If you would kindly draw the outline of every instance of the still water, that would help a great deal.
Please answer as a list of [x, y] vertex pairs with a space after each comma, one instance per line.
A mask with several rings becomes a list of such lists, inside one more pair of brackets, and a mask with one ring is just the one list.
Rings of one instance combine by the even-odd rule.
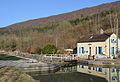
[[118, 82], [120, 81], [120, 77], [119, 68], [111, 67], [112, 68], [107, 67], [95, 66], [86, 65], [78, 64], [78, 65], [70, 67], [62, 67], [58, 70], [53, 72], [45, 72], [43, 73], [39, 72], [29, 73], [33, 78], [40, 81], [41, 82]]

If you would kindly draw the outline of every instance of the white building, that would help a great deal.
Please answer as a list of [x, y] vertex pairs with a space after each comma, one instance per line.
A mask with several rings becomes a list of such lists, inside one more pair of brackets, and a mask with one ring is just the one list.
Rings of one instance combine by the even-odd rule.
[[[112, 57], [117, 57], [116, 53], [118, 48], [118, 52], [120, 49], [120, 40], [118, 39], [117, 38], [115, 33], [101, 33], [103, 34], [89, 35], [84, 37], [80, 39], [80, 40], [77, 44], [77, 52], [78, 56], [83, 57], [88, 57], [88, 55], [92, 56], [95, 55], [95, 57], [109, 57], [114, 58]], [[118, 40], [118, 45], [117, 43]]]

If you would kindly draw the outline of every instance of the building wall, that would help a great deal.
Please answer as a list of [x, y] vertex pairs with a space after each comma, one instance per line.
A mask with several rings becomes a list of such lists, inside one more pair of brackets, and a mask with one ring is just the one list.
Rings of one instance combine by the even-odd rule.
[[[88, 56], [90, 54], [90, 50], [89, 47], [91, 47], [91, 57], [92, 55], [99, 56], [106, 56], [111, 57], [112, 56], [113, 58], [114, 54], [116, 57], [116, 49], [117, 51], [116, 47], [117, 43], [116, 39], [116, 35], [114, 34], [113, 34], [109, 37], [111, 38], [109, 38], [104, 42], [89, 42], [77, 43], [77, 52], [78, 56], [84, 55]], [[120, 49], [120, 41], [118, 38], [118, 44], [119, 42], [118, 46], [119, 51]], [[98, 52], [100, 51], [103, 53]]]
[[[89, 47], [91, 47], [91, 56], [94, 55], [98, 55], [100, 54], [96, 54], [96, 47], [102, 47], [102, 51], [105, 52], [105, 42], [87, 42], [85, 43], [78, 43], [77, 46], [77, 50], [78, 48], [77, 53], [79, 55], [89, 55], [90, 52]], [[84, 47], [84, 53], [81, 53], [81, 49], [79, 48]]]
[[[114, 35], [113, 33], [110, 38], [109, 38], [105, 41], [106, 47], [106, 55], [109, 56], [115, 56], [113, 55], [116, 54], [117, 47], [116, 49], [117, 45], [117, 42], [115, 33]], [[118, 51], [120, 51], [120, 40], [118, 38]], [[111, 52], [113, 52], [113, 49], [112, 49], [114, 46], [114, 54]]]

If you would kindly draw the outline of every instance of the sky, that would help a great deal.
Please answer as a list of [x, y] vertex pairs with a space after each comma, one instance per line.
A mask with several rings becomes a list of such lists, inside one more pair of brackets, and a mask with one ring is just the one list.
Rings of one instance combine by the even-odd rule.
[[65, 13], [77, 10], [84, 8], [95, 6], [102, 4], [112, 2], [117, 1], [119, 0], [0, 0], [0, 27], [4, 27], [15, 23], [26, 21], [28, 20], [40, 18], [54, 15]]

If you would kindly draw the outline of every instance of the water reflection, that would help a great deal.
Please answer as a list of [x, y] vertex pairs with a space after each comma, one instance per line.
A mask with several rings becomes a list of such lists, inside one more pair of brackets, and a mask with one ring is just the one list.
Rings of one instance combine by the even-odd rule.
[[59, 71], [55, 72], [58, 73], [66, 73], [73, 72], [77, 72], [77, 66], [72, 66], [70, 67], [61, 67]]
[[[92, 75], [79, 72], [77, 72], [78, 68], [80, 69], [82, 69], [80, 68], [85, 69], [86, 66], [82, 65], [78, 65], [74, 66], [65, 66], [60, 68], [59, 70], [55, 71], [51, 72], [53, 71], [45, 73], [37, 72], [31, 73], [33, 72], [29, 73], [35, 80], [39, 80], [41, 82], [109, 82], [105, 80], [107, 79], [104, 79], [104, 78]], [[91, 67], [88, 68], [91, 69]], [[81, 67], [78, 67], [79, 66]]]
[[61, 68], [57, 70], [51, 71], [45, 73], [44, 71], [44, 73], [38, 72], [30, 73], [30, 74], [34, 79], [39, 80], [42, 82], [118, 82], [120, 81], [120, 77], [119, 68], [117, 68], [113, 67], [109, 68], [98, 66], [85, 65], [77, 64], [79, 65], [71, 66], [67, 66], [61, 67]]
[[119, 69], [117, 68], [111, 67], [113, 68], [106, 68], [95, 66], [91, 66], [81, 65], [77, 65], [77, 71], [80, 72], [88, 74], [97, 76], [105, 78], [108, 82], [119, 82], [120, 80], [119, 76], [120, 77]]

